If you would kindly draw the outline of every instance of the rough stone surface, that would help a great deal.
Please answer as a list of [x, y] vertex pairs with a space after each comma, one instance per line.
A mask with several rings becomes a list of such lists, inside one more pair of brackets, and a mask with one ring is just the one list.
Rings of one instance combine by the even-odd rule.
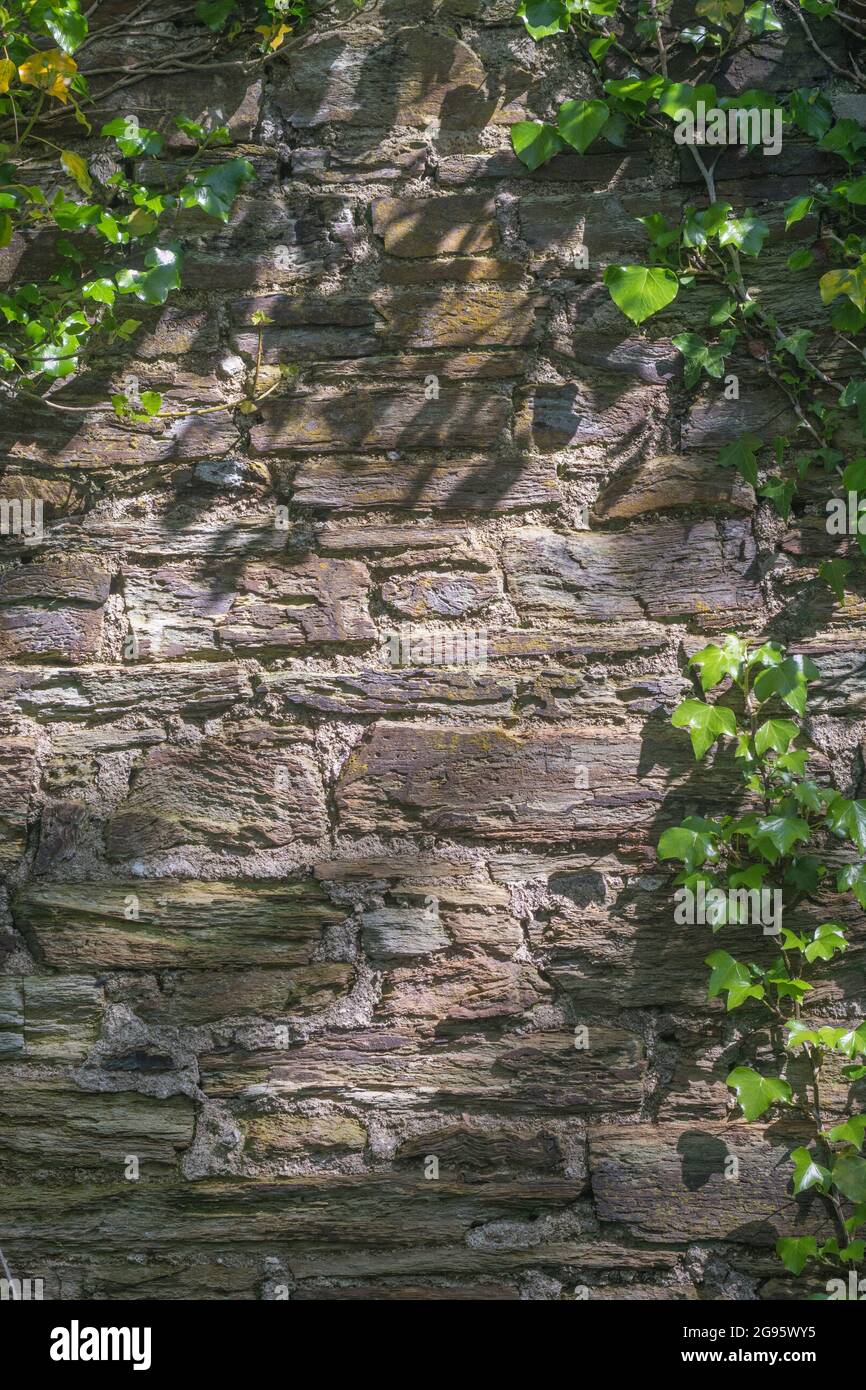
[[[716, 464], [719, 447], [746, 430], [780, 432], [787, 408], [749, 359], [739, 362], [741, 400], [728, 403], [716, 383], [689, 395], [671, 338], [690, 325], [678, 306], [638, 331], [617, 315], [600, 280], [605, 264], [642, 255], [647, 207], [672, 217], [699, 194], [691, 166], [655, 135], [563, 154], [533, 174], [511, 152], [509, 124], [551, 115], [562, 98], [589, 90], [567, 46], [531, 44], [509, 4], [459, 0], [435, 6], [338, 3], [259, 68], [168, 73], [104, 96], [96, 121], [131, 112], [166, 129], [174, 159], [189, 154], [169, 115], [218, 116], [258, 172], [223, 226], [194, 222], [180, 294], [155, 311], [97, 379], [63, 386], [69, 404], [101, 401], [131, 374], [168, 403], [210, 412], [136, 427], [107, 415], [7, 408], [0, 423], [0, 497], [45, 503], [42, 537], [0, 536], [0, 1241], [15, 1275], [44, 1278], [46, 1298], [153, 1299], [446, 1299], [608, 1299], [791, 1298], [773, 1252], [792, 1133], [728, 1123], [727, 1070], [752, 1056], [747, 1027], [705, 999], [707, 936], [673, 924], [670, 876], [654, 855], [660, 831], [678, 817], [731, 805], [737, 780], [726, 763], [698, 770], [669, 713], [688, 690], [685, 656], [725, 629], [796, 642], [820, 663], [819, 738], [846, 791], [859, 790], [866, 742], [866, 609], [859, 591], [836, 607], [810, 583], [832, 548], [816, 504], [780, 527], [761, 498]], [[717, 196], [759, 208], [773, 180], [787, 198], [827, 172], [812, 146], [787, 137], [780, 159], [722, 157]], [[850, 913], [852, 948], [819, 999], [829, 1021], [862, 1016], [865, 938], [857, 910]], [[785, 14], [784, 85], [828, 85], [828, 73]], [[767, 297], [782, 322], [812, 319], [781, 247]], [[48, 235], [0, 251], [0, 274], [52, 272], [57, 250]], [[86, 69], [123, 69], [129, 46], [121, 25], [87, 49]], [[251, 416], [221, 409], [258, 360], [268, 399]], [[745, 90], [781, 69], [736, 52], [720, 75]], [[185, 51], [190, 20], [169, 4], [153, 55]], [[115, 0], [94, 10], [94, 27], [123, 20], [131, 5]], [[828, 1079], [827, 1106], [842, 1103], [844, 1079]]]

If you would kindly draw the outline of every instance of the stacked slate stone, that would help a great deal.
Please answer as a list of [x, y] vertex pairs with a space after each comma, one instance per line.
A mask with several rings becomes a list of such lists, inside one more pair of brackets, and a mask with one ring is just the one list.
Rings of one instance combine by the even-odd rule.
[[[646, 205], [673, 216], [698, 192], [686, 155], [650, 138], [562, 155], [533, 175], [511, 153], [510, 124], [547, 115], [575, 86], [567, 49], [532, 45], [508, 0], [374, 0], [326, 16], [251, 79], [243, 66], [150, 79], [106, 99], [101, 115], [220, 114], [257, 175], [218, 232], [186, 213], [184, 291], [145, 317], [125, 353], [64, 398], [87, 404], [133, 379], [175, 409], [219, 406], [256, 354], [263, 311], [261, 385], [297, 369], [252, 415], [220, 410], [147, 426], [23, 405], [0, 420], [1, 495], [44, 502], [42, 538], [3, 536], [0, 575], [0, 1058], [3, 1251], [15, 1275], [45, 1278], [45, 1297], [98, 1299], [775, 1298], [792, 1294], [773, 1250], [785, 1200], [784, 1133], [730, 1123], [726, 1077], [738, 1040], [719, 1003], [706, 1005], [705, 936], [673, 927], [670, 879], [654, 858], [661, 828], [735, 794], [736, 780], [698, 770], [669, 713], [688, 690], [683, 658], [720, 632], [770, 633], [820, 660], [818, 740], [849, 789], [859, 784], [866, 608], [816, 596], [806, 631], [794, 597], [829, 545], [818, 510], [787, 527], [758, 511], [752, 489], [715, 465], [720, 447], [746, 431], [779, 432], [789, 406], [744, 357], [740, 401], [686, 392], [671, 336], [690, 326], [687, 296], [642, 332], [626, 323], [600, 281], [606, 264], [642, 254]], [[726, 163], [717, 194], [758, 209], [807, 189], [829, 158], [792, 135], [776, 160], [748, 154]], [[828, 76], [794, 24], [740, 87], [821, 85]], [[54, 251], [40, 241], [1, 252], [5, 277], [46, 270]], [[781, 304], [795, 294], [776, 210], [768, 275]], [[118, 30], [90, 47], [84, 70], [121, 64], [134, 38]], [[858, 928], [827, 1002], [858, 986], [864, 937]], [[113, 0], [93, 19], [97, 30], [131, 8]], [[725, 1180], [727, 1154], [740, 1156], [742, 1180]]]

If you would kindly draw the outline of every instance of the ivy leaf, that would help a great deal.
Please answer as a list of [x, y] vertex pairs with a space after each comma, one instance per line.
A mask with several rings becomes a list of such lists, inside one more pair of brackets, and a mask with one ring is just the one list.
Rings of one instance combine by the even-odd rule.
[[866, 1201], [866, 1160], [856, 1154], [849, 1153], [838, 1159], [834, 1165], [832, 1172], [832, 1181], [839, 1191], [850, 1201], [860, 1203]]
[[821, 562], [818, 572], [821, 579], [829, 585], [839, 603], [843, 603], [845, 595], [845, 580], [852, 567], [852, 563], [845, 559], [839, 558]]
[[780, 769], [791, 772], [798, 776], [803, 776], [809, 757], [809, 749], [791, 749], [788, 753], [779, 755], [776, 765]]
[[144, 262], [146, 269], [142, 271], [125, 268], [118, 271], [115, 278], [121, 293], [133, 293], [138, 299], [150, 304], [163, 304], [171, 290], [180, 288], [180, 251], [177, 243], [163, 247], [154, 247], [145, 255]]
[[754, 693], [762, 704], [774, 694], [778, 695], [786, 704], [802, 717], [805, 713], [807, 695], [807, 683], [811, 680], [817, 679], [820, 673], [814, 663], [807, 657], [797, 655], [785, 659], [778, 665], [762, 671], [756, 678], [754, 685]]
[[86, 18], [79, 13], [78, 0], [66, 0], [62, 5], [52, 4], [44, 9], [41, 17], [46, 29], [65, 53], [71, 54], [80, 46], [89, 31]]
[[82, 294], [84, 298], [109, 305], [115, 303], [116, 293], [116, 288], [112, 280], [106, 277], [102, 277], [84, 282], [82, 286]]
[[830, 1140], [836, 1142], [846, 1142], [852, 1144], [858, 1149], [862, 1146], [866, 1132], [866, 1114], [858, 1114], [850, 1117], [843, 1123], [830, 1130], [829, 1135]]
[[673, 271], [663, 267], [647, 267], [636, 265], [610, 265], [604, 272], [604, 281], [614, 302], [624, 315], [636, 324], [640, 324], [663, 309], [676, 298], [680, 283]]
[[805, 779], [794, 784], [791, 789], [791, 793], [794, 799], [801, 808], [817, 813], [822, 809], [823, 802], [821, 790], [815, 782], [810, 779]]
[[754, 982], [749, 967], [731, 957], [727, 952], [720, 950], [711, 953], [704, 962], [712, 968], [708, 989], [708, 998], [712, 999], [724, 992], [728, 993], [727, 1012], [739, 1007], [749, 998], [762, 999], [765, 992], [763, 986]]
[[148, 416], [153, 416], [157, 414], [161, 408], [163, 399], [160, 393], [152, 391], [146, 391], [141, 393], [140, 398], [141, 406]]
[[772, 864], [776, 863], [781, 855], [787, 855], [797, 841], [808, 841], [810, 833], [808, 824], [799, 817], [770, 816], [756, 818], [751, 838], [753, 847]]
[[695, 7], [695, 14], [707, 19], [719, 26], [727, 29], [731, 27], [731, 20], [742, 13], [744, 5], [744, 0], [697, 0]]
[[599, 36], [588, 43], [587, 47], [591, 57], [599, 64], [614, 41], [612, 36]]
[[214, 31], [217, 32], [224, 27], [228, 18], [233, 14], [237, 7], [236, 0], [199, 0], [195, 7], [195, 17]]
[[700, 760], [717, 738], [723, 735], [734, 736], [736, 732], [736, 721], [732, 710], [703, 702], [698, 700], [688, 699], [677, 706], [673, 713], [671, 723], [675, 728], [688, 728], [696, 760]]
[[816, 1186], [823, 1192], [827, 1189], [831, 1177], [830, 1170], [816, 1162], [809, 1150], [804, 1147], [800, 1147], [792, 1151], [791, 1158], [794, 1164], [793, 1189], [795, 1195], [799, 1195]]
[[237, 158], [201, 172], [182, 190], [181, 197], [184, 207], [198, 206], [205, 212], [223, 222], [227, 222], [234, 202], [242, 186], [256, 177], [254, 168], [246, 158]]
[[674, 336], [672, 340], [675, 347], [682, 353], [685, 360], [684, 381], [687, 388], [693, 387], [704, 370], [711, 378], [719, 379], [724, 373], [726, 356], [733, 348], [737, 335], [734, 330], [724, 330], [717, 344], [709, 344], [696, 334], [688, 332]]
[[570, 15], [567, 5], [561, 0], [524, 0], [517, 11], [517, 15], [522, 18], [529, 34], [536, 41], [540, 39], [568, 29], [570, 22]]
[[779, 1078], [765, 1077], [753, 1069], [746, 1067], [737, 1067], [732, 1070], [726, 1079], [726, 1084], [736, 1091], [738, 1102], [748, 1122], [752, 1122], [763, 1114], [774, 1104], [779, 1103], [785, 1104], [791, 1101], [791, 1089], [787, 1082]]
[[77, 71], [77, 65], [71, 57], [60, 49], [51, 49], [34, 54], [18, 67], [18, 74], [22, 83], [33, 86], [65, 103], [70, 99], [68, 89]]
[[17, 71], [16, 63], [7, 58], [0, 60], [0, 94], [6, 94], [9, 90], [11, 82]]
[[860, 905], [866, 911], [866, 863], [847, 864], [840, 870], [837, 876], [836, 886], [838, 893], [847, 890], [852, 892]]
[[781, 719], [769, 719], [758, 728], [755, 735], [755, 746], [758, 754], [763, 754], [768, 748], [780, 753], [786, 753], [790, 744], [799, 734], [799, 728], [793, 721]]
[[722, 647], [711, 643], [690, 658], [690, 664], [699, 668], [702, 689], [706, 691], [716, 686], [727, 676], [736, 679], [746, 655], [746, 648], [744, 643], [734, 635], [727, 634]]
[[557, 129], [561, 137], [582, 155], [606, 124], [610, 114], [609, 107], [601, 100], [574, 100], [562, 103], [559, 108], [557, 119]]
[[771, 32], [777, 32], [783, 30], [783, 25], [775, 14], [771, 5], [765, 0], [758, 0], [758, 2], [749, 6], [743, 15], [743, 20], [747, 27], [755, 34], [760, 35]]
[[776, 1251], [788, 1271], [795, 1275], [800, 1275], [809, 1259], [817, 1256], [817, 1241], [815, 1236], [803, 1236], [801, 1237], [780, 1237], [776, 1244]]
[[806, 946], [804, 953], [805, 959], [811, 963], [817, 959], [829, 960], [838, 952], [845, 952], [848, 944], [844, 935], [844, 930], [839, 923], [823, 923], [815, 930], [812, 941]]
[[833, 122], [832, 107], [824, 94], [818, 89], [801, 88], [790, 93], [790, 108], [793, 119], [798, 128], [813, 139], [821, 139], [830, 128]]
[[70, 150], [62, 150], [61, 155], [61, 164], [74, 179], [81, 190], [88, 196], [93, 193], [93, 185], [85, 159]]
[[734, 466], [753, 488], [757, 488], [757, 451], [763, 447], [763, 441], [755, 434], [746, 434], [722, 449], [717, 462], [723, 467]]
[[630, 77], [623, 79], [607, 79], [604, 84], [605, 91], [633, 118], [638, 119], [644, 114], [648, 105], [665, 85], [665, 79], [657, 74], [647, 78]]
[[838, 1042], [838, 1048], [844, 1055], [852, 1059], [859, 1055], [866, 1054], [866, 1024], [861, 1024], [858, 1028], [845, 1031]]
[[718, 233], [719, 246], [732, 246], [749, 256], [758, 256], [769, 233], [768, 223], [747, 209], [741, 218], [728, 218]]
[[711, 859], [717, 858], [717, 853], [710, 835], [684, 826], [668, 828], [660, 837], [657, 852], [658, 858], [662, 860], [674, 859], [683, 862], [688, 871], [692, 871]]
[[536, 122], [518, 122], [511, 126], [511, 140], [514, 151], [520, 161], [533, 172], [567, 147], [558, 133], [552, 126]]
[[164, 137], [157, 131], [140, 125], [135, 121], [123, 117], [119, 117], [104, 125], [101, 130], [101, 135], [113, 138], [122, 154], [128, 157], [139, 155], [159, 156], [164, 146]]
[[688, 111], [695, 115], [698, 102], [702, 101], [707, 109], [715, 107], [717, 100], [717, 93], [714, 84], [702, 84], [696, 87], [688, 83], [679, 83], [668, 81], [659, 96], [658, 103], [661, 111], [675, 121], [681, 119], [680, 113]]
[[787, 521], [796, 489], [796, 482], [773, 476], [762, 485], [759, 490], [759, 495], [768, 498], [772, 503], [777, 513], [783, 520]]
[[866, 263], [862, 262], [850, 269], [837, 269], [826, 272], [819, 280], [819, 290], [823, 304], [827, 305], [840, 295], [845, 294], [859, 310], [866, 311]]
[[789, 1036], [786, 1046], [789, 1051], [797, 1047], [809, 1044], [817, 1046], [819, 1042], [818, 1033], [801, 1020], [791, 1019], [786, 1022], [786, 1026]]
[[859, 800], [853, 801], [836, 795], [829, 805], [826, 820], [827, 825], [834, 833], [847, 835], [856, 845], [862, 854], [866, 854], [866, 801]]
[[862, 430], [866, 430], [866, 380], [849, 380], [839, 398], [840, 404], [846, 408], [857, 408], [858, 422]]

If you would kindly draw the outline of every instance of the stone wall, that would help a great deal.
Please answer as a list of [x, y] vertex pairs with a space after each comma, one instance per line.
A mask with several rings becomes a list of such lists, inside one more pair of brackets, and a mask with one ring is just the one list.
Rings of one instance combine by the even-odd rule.
[[[130, 428], [110, 416], [7, 409], [0, 425], [0, 492], [44, 499], [48, 523], [38, 545], [4, 536], [0, 587], [0, 924], [1, 1246], [16, 1275], [45, 1278], [46, 1297], [99, 1299], [566, 1298], [792, 1298], [772, 1247], [785, 1211], [787, 1130], [730, 1124], [725, 1073], [755, 1045], [705, 994], [705, 934], [673, 925], [670, 879], [654, 859], [659, 831], [675, 817], [734, 795], [734, 775], [698, 771], [669, 711], [689, 688], [684, 659], [713, 633], [770, 634], [816, 656], [824, 674], [813, 731], [846, 790], [860, 784], [866, 609], [857, 587], [843, 609], [812, 581], [825, 537], [820, 496], [785, 528], [716, 458], [742, 429], [779, 430], [787, 410], [748, 355], [739, 362], [741, 400], [685, 392], [672, 339], [697, 311], [687, 296], [640, 332], [615, 311], [599, 278], [606, 263], [642, 253], [641, 213], [676, 210], [700, 192], [673, 145], [650, 140], [563, 156], [532, 176], [511, 154], [508, 125], [591, 89], [567, 42], [533, 45], [506, 0], [370, 1], [333, 12], [259, 71], [172, 72], [107, 96], [103, 113], [220, 115], [259, 175], [223, 230], [187, 214], [185, 291], [147, 319], [128, 352], [66, 398], [94, 402], [131, 376], [175, 407], [227, 401], [258, 348], [253, 314], [264, 309], [262, 384], [288, 363], [298, 372], [252, 416], [220, 411]], [[780, 157], [726, 156], [718, 195], [759, 209], [828, 173], [813, 145], [787, 137]], [[796, 24], [727, 74], [735, 87], [828, 84]], [[486, 664], [396, 664], [394, 638], [467, 640], [486, 642]], [[824, 995], [837, 1016], [862, 1004], [863, 934]], [[775, 210], [769, 289], [781, 311], [798, 306]], [[184, 52], [190, 31], [176, 20], [134, 41], [159, 59]], [[123, 66], [133, 41], [120, 30], [88, 51], [92, 67]], [[6, 273], [51, 264], [42, 240], [4, 251]], [[134, 6], [110, 0], [98, 22], [116, 21]]]

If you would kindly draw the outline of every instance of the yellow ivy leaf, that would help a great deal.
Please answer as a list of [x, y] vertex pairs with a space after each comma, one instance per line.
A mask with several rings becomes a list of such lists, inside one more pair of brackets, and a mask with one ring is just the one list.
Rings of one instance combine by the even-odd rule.
[[16, 64], [7, 58], [0, 61], [0, 94], [6, 94], [9, 90], [11, 81], [16, 72]]
[[280, 47], [288, 34], [292, 32], [291, 26], [282, 23], [278, 24], [257, 26], [255, 32], [261, 33], [270, 50], [274, 51]]
[[92, 131], [92, 125], [85, 115], [76, 101], [72, 96], [72, 102], [75, 109], [75, 119], [78, 124], [84, 126], [89, 135]]
[[819, 279], [819, 287], [822, 301], [826, 306], [841, 294], [845, 294], [862, 312], [866, 310], [866, 265], [862, 262], [851, 269], [838, 269], [827, 272]]
[[18, 68], [19, 77], [23, 83], [36, 87], [64, 103], [68, 101], [68, 88], [77, 71], [77, 65], [73, 59], [59, 49], [52, 49], [42, 52], [36, 53]]
[[75, 180], [81, 190], [87, 195], [92, 194], [93, 186], [86, 161], [80, 155], [68, 150], [62, 150], [61, 155], [61, 163], [66, 170]]

